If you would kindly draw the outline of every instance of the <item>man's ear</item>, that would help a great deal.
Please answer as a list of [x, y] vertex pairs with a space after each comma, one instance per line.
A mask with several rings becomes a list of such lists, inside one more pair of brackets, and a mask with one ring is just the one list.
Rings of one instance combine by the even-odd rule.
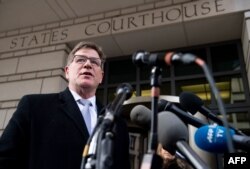
[[68, 79], [69, 69], [68, 65], [67, 67], [66, 65], [64, 69], [66, 79]]
[[102, 83], [104, 76], [104, 71], [102, 71], [102, 77], [99, 83], [100, 85]]

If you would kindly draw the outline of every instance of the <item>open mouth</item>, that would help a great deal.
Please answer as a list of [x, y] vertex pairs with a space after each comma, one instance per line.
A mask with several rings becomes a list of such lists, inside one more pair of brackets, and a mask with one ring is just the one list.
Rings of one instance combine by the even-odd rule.
[[89, 72], [82, 72], [84, 73], [80, 73], [80, 75], [91, 76], [93, 76], [93, 74]]

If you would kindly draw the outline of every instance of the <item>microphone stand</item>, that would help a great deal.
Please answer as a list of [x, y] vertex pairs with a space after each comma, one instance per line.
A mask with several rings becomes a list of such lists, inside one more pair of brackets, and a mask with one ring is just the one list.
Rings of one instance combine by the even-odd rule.
[[105, 119], [96, 127], [95, 133], [91, 136], [91, 143], [88, 145], [86, 145], [83, 153], [83, 157], [81, 167], [80, 169], [111, 169], [113, 164], [114, 134], [112, 131], [113, 127], [113, 122], [109, 120]]
[[162, 69], [156, 66], [154, 66], [151, 71], [151, 76], [150, 80], [151, 88], [151, 111], [152, 109], [151, 118], [151, 127], [149, 139], [148, 149], [146, 154], [144, 154], [143, 160], [142, 162], [141, 169], [153, 169], [162, 168], [162, 158], [157, 154], [158, 140], [157, 130], [158, 124], [158, 120], [157, 116], [158, 110], [158, 103], [160, 92], [161, 79], [161, 75]]
[[113, 122], [112, 122], [108, 120], [106, 121], [104, 120], [102, 125], [101, 128], [102, 128], [100, 137], [98, 139], [97, 143], [100, 147], [99, 151], [97, 151], [97, 156], [96, 169], [111, 169], [113, 165], [114, 161], [113, 160], [114, 140], [114, 135], [116, 135], [112, 132], [113, 126]]
[[92, 133], [88, 139], [86, 144], [84, 148], [84, 150], [82, 156], [82, 160], [80, 169], [93, 169], [95, 168], [96, 160], [96, 155], [95, 155], [97, 150], [96, 150], [98, 146], [96, 145], [97, 143], [97, 141], [96, 141], [100, 135], [100, 131], [102, 122], [103, 121], [103, 117], [102, 115], [98, 117], [98, 120], [96, 125]]
[[101, 125], [100, 134], [97, 141], [98, 146], [97, 152], [96, 169], [109, 169], [113, 168], [114, 160], [114, 145], [115, 133], [113, 129], [116, 122], [116, 118], [120, 116], [121, 115], [120, 111], [122, 107], [124, 101], [132, 96], [132, 93], [133, 89], [131, 85], [127, 83], [124, 83], [117, 87], [116, 95], [117, 95], [108, 108], [106, 108], [105, 115]]

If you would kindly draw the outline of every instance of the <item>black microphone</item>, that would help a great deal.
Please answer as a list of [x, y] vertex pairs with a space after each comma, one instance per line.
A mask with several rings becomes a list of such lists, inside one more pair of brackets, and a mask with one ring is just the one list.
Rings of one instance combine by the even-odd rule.
[[[95, 135], [100, 132], [98, 129], [100, 127], [105, 128], [107, 127], [107, 123], [112, 123], [114, 120], [115, 116], [120, 116], [120, 111], [124, 101], [128, 99], [132, 96], [133, 89], [131, 85], [127, 83], [123, 83], [119, 85], [116, 90], [116, 96], [113, 102], [110, 104], [104, 109], [103, 108], [101, 112], [105, 111], [104, 117], [102, 116], [99, 117], [96, 125], [93, 132], [92, 133], [88, 140], [88, 145], [86, 149], [83, 154], [87, 154], [88, 150], [89, 150], [89, 146], [94, 136]], [[102, 112], [101, 114], [103, 114]], [[94, 144], [96, 144], [95, 142]]]
[[123, 102], [131, 97], [133, 93], [133, 88], [130, 84], [126, 83], [123, 83], [119, 85], [116, 90], [116, 94], [115, 98], [111, 103], [110, 105], [106, 110], [104, 118], [104, 123], [109, 121], [112, 122], [113, 122], [116, 115], [116, 117], [120, 116], [121, 108], [123, 106]]
[[170, 52], [162, 53], [152, 53], [152, 54], [148, 52], [143, 50], [139, 50], [132, 55], [132, 62], [136, 65], [141, 66], [144, 64], [152, 66], [159, 66], [170, 65], [178, 63], [188, 64], [190, 63], [194, 63], [197, 57], [194, 55], [190, 53], [185, 54], [179, 53]]
[[[174, 104], [162, 99], [160, 100], [159, 101], [158, 112], [163, 111], [170, 111], [174, 113], [181, 119], [186, 123], [190, 124], [196, 127], [200, 127], [208, 124], [204, 122], [199, 119], [194, 117], [190, 115], [186, 112], [181, 109]], [[136, 124], [146, 128], [146, 129], [150, 129], [151, 115], [151, 110], [146, 107], [142, 105], [136, 105], [131, 111], [130, 115], [131, 121], [132, 121]]]
[[101, 169], [107, 169], [112, 168], [112, 167], [114, 163], [113, 159], [114, 159], [113, 155], [114, 149], [114, 143], [115, 133], [113, 133], [113, 128], [115, 121], [117, 117], [120, 117], [121, 113], [121, 109], [123, 105], [123, 102], [131, 97], [133, 92], [133, 89], [131, 85], [127, 83], [122, 83], [117, 87], [116, 91], [116, 95], [114, 99], [111, 103], [106, 109], [102, 124], [101, 123], [99, 133], [96, 140], [97, 144], [96, 161], [96, 168]]
[[[225, 127], [213, 124], [214, 125], [207, 125], [200, 128], [195, 132], [195, 142], [198, 147], [206, 151], [214, 153], [223, 153], [228, 152], [227, 144], [226, 144], [228, 140], [227, 141], [226, 134], [226, 129]], [[230, 129], [230, 134], [232, 137], [233, 142], [236, 148], [240, 149], [244, 151], [250, 152], [250, 137], [248, 136], [237, 135], [234, 130]]]
[[201, 169], [206, 169], [210, 168], [208, 166], [196, 153], [188, 144], [188, 130], [186, 125], [180, 120], [178, 116], [177, 117], [174, 113], [167, 111], [163, 111], [158, 114], [158, 124], [159, 142], [162, 144], [163, 148], [173, 155], [174, 155], [176, 150], [178, 150], [193, 167]]
[[[214, 114], [211, 110], [204, 106], [204, 103], [201, 98], [200, 98], [196, 95], [190, 92], [182, 92], [179, 97], [180, 104], [183, 108], [184, 109], [194, 115], [195, 113], [199, 112], [219, 125], [223, 125], [223, 121]], [[237, 134], [244, 135], [246, 135], [241, 131], [235, 128], [229, 124], [229, 127], [237, 132]]]
[[207, 123], [197, 118], [195, 118], [189, 114], [185, 111], [183, 110], [175, 104], [167, 101], [163, 99], [160, 99], [159, 102], [159, 107], [158, 105], [159, 111], [170, 111], [174, 113], [181, 119], [186, 123], [190, 124], [195, 127], [200, 127], [204, 125], [207, 125]]
[[208, 108], [204, 106], [204, 103], [201, 98], [200, 98], [196, 95], [190, 92], [182, 92], [179, 97], [180, 104], [184, 109], [188, 111], [194, 115], [198, 111], [208, 118], [212, 120], [220, 125], [222, 124], [222, 120], [216, 117], [216, 115], [211, 112]]

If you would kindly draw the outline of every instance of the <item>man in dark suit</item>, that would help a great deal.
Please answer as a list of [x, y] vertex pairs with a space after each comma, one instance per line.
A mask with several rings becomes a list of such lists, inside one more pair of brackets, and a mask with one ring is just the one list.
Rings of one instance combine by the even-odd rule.
[[[97, 101], [95, 95], [98, 85], [102, 82], [103, 74], [104, 53], [100, 47], [93, 43], [87, 42], [80, 42], [71, 52], [68, 57], [67, 64], [65, 68], [65, 75], [69, 82], [68, 87], [63, 91], [59, 93], [49, 94], [40, 94], [26, 95], [21, 99], [17, 108], [4, 131], [0, 139], [0, 169], [80, 169], [82, 158], [83, 149], [96, 123], [102, 108], [101, 104]], [[113, 130], [115, 134], [114, 144], [113, 169], [129, 169], [129, 138], [126, 124], [123, 119], [118, 118], [114, 126]], [[86, 107], [80, 101], [81, 99], [90, 101], [90, 119], [85, 122], [84, 112], [81, 112], [81, 108]]]

